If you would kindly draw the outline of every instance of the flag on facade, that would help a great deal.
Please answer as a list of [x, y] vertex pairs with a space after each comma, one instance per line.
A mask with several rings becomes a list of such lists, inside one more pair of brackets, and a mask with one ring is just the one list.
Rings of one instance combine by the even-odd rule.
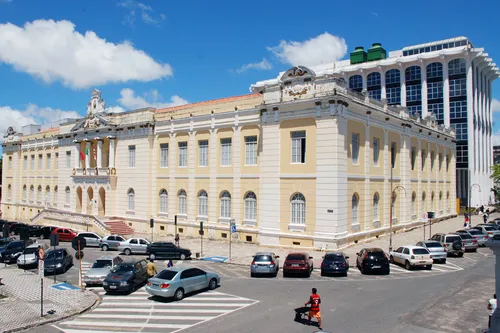
[[80, 158], [81, 160], [85, 160], [85, 156], [83, 151], [80, 150]]

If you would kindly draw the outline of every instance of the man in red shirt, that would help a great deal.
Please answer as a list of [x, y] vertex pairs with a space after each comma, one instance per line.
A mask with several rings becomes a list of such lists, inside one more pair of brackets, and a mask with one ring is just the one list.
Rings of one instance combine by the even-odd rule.
[[309, 322], [311, 321], [311, 317], [315, 317], [317, 319], [318, 323], [319, 329], [322, 330], [322, 321], [321, 317], [320, 310], [321, 299], [319, 294], [317, 294], [317, 290], [316, 288], [312, 288], [312, 293], [308, 302], [305, 303], [306, 307], [309, 303], [311, 305], [310, 312], [309, 310], [308, 318]]

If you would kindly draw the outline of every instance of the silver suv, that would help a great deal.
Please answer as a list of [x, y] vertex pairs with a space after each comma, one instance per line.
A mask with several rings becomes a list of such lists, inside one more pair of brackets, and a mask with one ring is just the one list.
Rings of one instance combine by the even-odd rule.
[[106, 277], [115, 266], [124, 261], [118, 256], [112, 256], [108, 255], [106, 256], [102, 256], [97, 259], [89, 270], [85, 275], [83, 279], [85, 284], [88, 286], [93, 285], [101, 285]]
[[464, 255], [465, 250], [462, 239], [459, 235], [453, 234], [447, 234], [440, 233], [433, 235], [431, 239], [429, 240], [434, 240], [440, 242], [447, 249], [447, 253], [456, 255], [460, 257]]
[[99, 246], [103, 251], [114, 250], [118, 250], [119, 243], [121, 242], [125, 242], [125, 238], [119, 235], [110, 235], [106, 236], [100, 240]]

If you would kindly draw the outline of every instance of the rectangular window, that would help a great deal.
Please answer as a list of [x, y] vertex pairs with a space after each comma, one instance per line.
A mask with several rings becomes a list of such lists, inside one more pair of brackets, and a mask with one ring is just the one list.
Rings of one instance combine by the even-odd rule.
[[257, 163], [257, 136], [247, 136], [249, 137], [245, 137], [245, 154], [246, 152], [245, 159], [245, 164], [248, 165], [256, 165]]
[[55, 153], [55, 169], [58, 169], [58, 165], [59, 153]]
[[357, 164], [358, 163], [359, 151], [359, 134], [352, 133], [352, 162], [353, 164]]
[[380, 102], [381, 98], [381, 89], [375, 89], [373, 90], [369, 90], [368, 93], [369, 97], [373, 99], [379, 100]]
[[443, 103], [433, 103], [428, 105], [428, 112], [430, 113], [432, 112], [435, 116], [437, 121], [444, 121], [444, 114], [443, 107]]
[[379, 154], [379, 139], [377, 138], [373, 138], [373, 162], [375, 166], [378, 166]]
[[456, 147], [456, 156], [457, 163], [467, 163], [468, 161], [468, 147], [465, 145], [461, 145]]
[[128, 145], [129, 161], [129, 166], [130, 168], [134, 168], [136, 164], [136, 146], [134, 145], [130, 145], [129, 147]]
[[28, 170], [28, 156], [24, 156], [23, 164], [23, 168], [25, 171]]
[[304, 131], [293, 131], [295, 132], [291, 132], [291, 139], [292, 159], [292, 163], [305, 163], [306, 147], [306, 132]]
[[393, 168], [395, 167], [396, 159], [396, 153], [397, 155], [396, 148], [396, 144], [397, 143], [393, 142], [391, 144], [391, 167]]
[[188, 145], [187, 141], [183, 142], [179, 142], [178, 144], [179, 154], [178, 152], [179, 159], [178, 163], [179, 167], [187, 167], [187, 153]]
[[209, 145], [209, 144], [208, 140], [200, 140], [199, 142], [198, 140], [199, 150], [199, 155], [198, 157], [199, 161], [199, 165], [200, 167], [204, 167], [208, 166]]
[[425, 168], [426, 153], [425, 149], [424, 151], [423, 149], [421, 152], [421, 168], [423, 172]]
[[411, 115], [416, 116], [417, 113], [421, 115], [422, 106], [420, 105], [414, 105], [412, 106], [407, 106], [408, 109]]
[[46, 169], [50, 169], [51, 167], [51, 154], [49, 154], [51, 153], [47, 154], [46, 165]]
[[456, 137], [456, 140], [460, 141], [467, 140], [468, 140], [467, 129], [467, 123], [452, 123], [451, 126], [454, 129]]
[[168, 143], [162, 143], [164, 144], [160, 144], [160, 167], [163, 168], [167, 168], [168, 166]]
[[415, 166], [416, 154], [416, 148], [414, 147], [412, 147], [411, 152], [411, 170], [414, 170]]
[[230, 138], [224, 138], [220, 140], [221, 144], [221, 165], [224, 166], [230, 166], [232, 163], [232, 139]]
[[71, 151], [66, 151], [66, 168], [69, 169], [71, 168]]
[[449, 84], [450, 96], [451, 97], [466, 96], [466, 79], [464, 78], [460, 79], [450, 80]]
[[450, 102], [450, 119], [454, 119], [467, 118], [467, 101], [457, 101], [453, 102]]
[[419, 84], [415, 85], [412, 85], [407, 87], [406, 90], [406, 94], [407, 102], [421, 101], [421, 85]]
[[400, 87], [393, 87], [391, 88], [387, 88], [386, 91], [386, 95], [387, 103], [391, 105], [394, 104], [400, 104], [401, 102], [401, 92]]
[[427, 90], [428, 96], [428, 100], [437, 99], [443, 98], [443, 86], [442, 82], [430, 82], [429, 81]]
[[31, 155], [31, 170], [34, 171], [35, 169], [35, 155]]
[[43, 156], [44, 155], [40, 154], [38, 156], [38, 170], [42, 170], [43, 168]]

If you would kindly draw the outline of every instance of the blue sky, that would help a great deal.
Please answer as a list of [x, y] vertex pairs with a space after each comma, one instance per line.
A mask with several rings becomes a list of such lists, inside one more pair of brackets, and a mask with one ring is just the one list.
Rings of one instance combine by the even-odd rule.
[[[500, 3], [491, 1], [378, 1], [278, 1], [256, 2], [232, 1], [100, 0], [71, 1], [63, 0], [0, 0], [0, 129], [2, 133], [8, 125], [20, 126], [33, 121], [44, 122], [62, 117], [84, 115], [92, 87], [100, 88], [108, 105], [114, 110], [129, 109], [148, 105], [160, 107], [248, 93], [250, 84], [260, 80], [276, 77], [277, 73], [290, 67], [293, 62], [328, 61], [345, 58], [358, 45], [367, 46], [380, 41], [387, 50], [396, 50], [405, 46], [463, 35], [469, 37], [476, 47], [482, 47], [500, 65], [500, 45], [496, 39], [500, 26], [498, 15]], [[292, 42], [304, 43], [310, 40], [315, 41], [313, 49], [291, 47]], [[500, 134], [500, 102], [495, 115], [496, 129]], [[500, 85], [497, 81], [494, 85], [494, 97], [500, 100]]]

